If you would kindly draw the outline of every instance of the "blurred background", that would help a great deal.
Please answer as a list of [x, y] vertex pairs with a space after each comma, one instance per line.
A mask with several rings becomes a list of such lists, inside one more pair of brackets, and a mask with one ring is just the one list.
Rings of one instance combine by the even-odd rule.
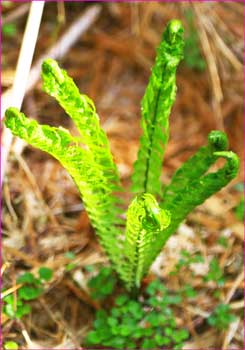
[[[212, 256], [217, 256], [223, 271], [229, 277], [220, 293], [225, 296], [237, 280], [237, 299], [241, 298], [242, 278], [243, 207], [242, 196], [243, 189], [244, 97], [243, 57], [244, 53], [244, 4], [240, 2], [170, 2], [126, 3], [46, 2], [34, 55], [33, 66], [39, 75], [38, 66], [34, 64], [45, 54], [56, 47], [60, 64], [76, 82], [80, 90], [94, 100], [102, 125], [108, 136], [113, 154], [125, 188], [129, 188], [133, 162], [136, 158], [140, 133], [140, 102], [145, 90], [163, 29], [171, 18], [182, 19], [185, 29], [185, 56], [177, 72], [177, 98], [171, 113], [170, 124], [171, 135], [164, 161], [162, 179], [166, 184], [177, 167], [202, 145], [206, 144], [208, 132], [215, 129], [224, 130], [228, 135], [231, 149], [241, 157], [241, 168], [238, 176], [229, 186], [207, 201], [189, 216], [179, 235], [178, 248], [167, 247], [168, 264], [163, 258], [161, 268], [156, 264], [153, 271], [165, 279], [169, 272], [169, 262], [174, 265], [181, 249], [187, 248], [193, 251], [198, 247], [206, 258], [206, 265]], [[49, 266], [54, 272], [54, 277], [44, 296], [33, 303], [32, 315], [15, 322], [3, 314], [3, 333], [6, 339], [14, 339], [27, 349], [45, 340], [42, 346], [71, 348], [80, 344], [92, 321], [94, 305], [86, 290], [87, 265], [104, 263], [106, 259], [97, 242], [74, 184], [65, 171], [57, 162], [46, 154], [22, 144], [20, 152], [10, 152], [3, 188], [3, 278], [5, 289], [11, 288], [16, 292], [16, 277], [23, 271], [33, 271], [42, 265]], [[31, 2], [16, 3], [4, 0], [2, 8], [2, 91], [4, 96], [12, 84]], [[22, 112], [44, 124], [61, 125], [75, 132], [71, 121], [53, 99], [43, 93], [40, 78], [27, 93], [23, 101]], [[216, 347], [221, 344], [227, 350], [227, 342], [222, 344], [221, 335], [205, 327], [195, 334], [188, 348], [196, 349], [204, 344]], [[230, 348], [242, 348], [242, 322], [238, 323], [229, 344]], [[205, 291], [200, 298], [198, 307], [207, 310], [212, 308], [213, 299]], [[68, 30], [78, 19], [89, 23], [85, 31], [75, 30], [77, 37]], [[66, 252], [72, 252], [75, 264], [70, 272], [67, 266], [70, 262]], [[69, 49], [62, 55], [62, 38], [65, 34]], [[196, 281], [201, 290], [202, 284], [200, 277], [205, 266], [200, 266]], [[228, 247], [216, 245], [220, 236], [225, 237]], [[91, 10], [95, 12], [92, 19], [87, 12]], [[202, 320], [202, 315], [197, 312], [194, 316]]]

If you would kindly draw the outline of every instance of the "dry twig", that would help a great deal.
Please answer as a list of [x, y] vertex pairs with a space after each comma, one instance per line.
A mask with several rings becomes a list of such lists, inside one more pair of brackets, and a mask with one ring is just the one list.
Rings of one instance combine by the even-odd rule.
[[[1, 113], [1, 117], [3, 117], [6, 109], [10, 104], [15, 107], [21, 108], [22, 103], [24, 96], [30, 68], [35, 48], [40, 25], [45, 1], [41, 1], [39, 2], [32, 2], [21, 47], [17, 65], [16, 70], [13, 86], [6, 96], [2, 96]], [[1, 181], [3, 178], [4, 174], [7, 164], [7, 160], [12, 141], [12, 135], [10, 131], [5, 128], [3, 133], [2, 142], [1, 174]]]

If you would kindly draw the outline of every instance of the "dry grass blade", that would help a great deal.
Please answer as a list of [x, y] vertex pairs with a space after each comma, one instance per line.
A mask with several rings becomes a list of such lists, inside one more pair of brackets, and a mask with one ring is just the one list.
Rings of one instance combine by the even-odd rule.
[[3, 298], [10, 294], [11, 294], [17, 290], [22, 286], [22, 284], [18, 284], [16, 285], [13, 287], [12, 287], [1, 293], [1, 298]]
[[215, 39], [217, 46], [217, 47], [229, 61], [236, 70], [241, 71], [243, 67], [242, 63], [241, 63], [233, 53], [229, 47], [227, 46], [218, 33], [214, 26], [212, 22], [207, 16], [203, 15], [202, 17], [203, 19], [203, 23], [205, 27], [207, 32]]
[[229, 344], [230, 344], [238, 329], [240, 321], [241, 320], [237, 319], [232, 323], [231, 323], [228, 330], [225, 335], [223, 344], [222, 349], [223, 350], [229, 350]]
[[235, 281], [233, 282], [232, 286], [227, 294], [226, 298], [225, 299], [225, 303], [229, 303], [232, 297], [236, 290], [244, 279], [244, 269], [237, 277]]
[[[42, 16], [44, 4], [44, 0], [39, 2], [32, 2], [31, 5], [29, 14], [23, 39], [19, 56], [14, 80], [10, 95], [7, 95], [7, 98], [2, 97], [1, 112], [1, 117], [4, 117], [5, 109], [11, 105], [21, 109], [21, 107], [24, 96], [29, 73], [34, 52]], [[12, 135], [8, 129], [4, 128], [2, 139], [2, 147], [1, 170], [1, 180], [2, 182], [7, 165], [7, 160], [12, 141]], [[11, 103], [9, 98], [11, 95]]]
[[71, 48], [85, 32], [94, 23], [98, 16], [101, 10], [100, 6], [96, 5], [91, 6], [79, 16], [63, 35], [55, 44], [54, 46], [49, 49], [44, 55], [42, 55], [34, 65], [30, 72], [29, 78], [26, 91], [30, 91], [39, 79], [40, 78], [41, 66], [44, 59], [49, 58], [58, 59], [64, 57]]
[[223, 98], [223, 93], [222, 91], [220, 79], [216, 62], [216, 59], [209, 41], [207, 33], [204, 25], [204, 21], [202, 12], [204, 7], [203, 8], [203, 4], [197, 4], [193, 3], [192, 5], [196, 14], [197, 21], [201, 43], [206, 60], [208, 64], [209, 74], [212, 84], [213, 89], [216, 114], [216, 123], [218, 129], [224, 130], [223, 120], [221, 113], [221, 108], [220, 104]]

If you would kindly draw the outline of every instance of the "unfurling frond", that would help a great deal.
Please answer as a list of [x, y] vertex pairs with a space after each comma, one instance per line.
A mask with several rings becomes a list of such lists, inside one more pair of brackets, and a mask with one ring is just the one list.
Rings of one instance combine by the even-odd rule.
[[[201, 204], [208, 198], [225, 186], [237, 175], [239, 168], [239, 159], [237, 155], [230, 151], [226, 151], [228, 144], [226, 135], [220, 131], [213, 131], [209, 134], [208, 141], [208, 146], [200, 148], [195, 155], [188, 159], [176, 172], [173, 176], [169, 185], [165, 187], [163, 197], [160, 207], [170, 212], [172, 220], [169, 226], [160, 237], [154, 248], [159, 252], [168, 239], [176, 230], [179, 225], [192, 210], [197, 206]], [[215, 163], [219, 157], [226, 160], [224, 167], [215, 172], [207, 173], [211, 165]]]
[[157, 240], [160, 232], [170, 225], [170, 217], [167, 211], [161, 209], [154, 197], [151, 194], [145, 193], [135, 197], [135, 198], [130, 205], [127, 212], [126, 238], [125, 245], [125, 254], [127, 261], [124, 274], [127, 278], [124, 278], [129, 290], [134, 286], [139, 287], [141, 279], [147, 272], [149, 267], [155, 258], [155, 254], [152, 250], [153, 243]]

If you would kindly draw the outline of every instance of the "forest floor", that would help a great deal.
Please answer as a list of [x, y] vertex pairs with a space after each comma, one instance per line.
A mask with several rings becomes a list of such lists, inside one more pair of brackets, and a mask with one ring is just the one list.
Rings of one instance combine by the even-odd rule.
[[[45, 5], [34, 61], [56, 43], [74, 21], [89, 7], [98, 6], [99, 12], [96, 20], [59, 62], [78, 85], [81, 91], [94, 100], [102, 125], [108, 136], [113, 154], [125, 189], [129, 188], [133, 162], [136, 158], [140, 133], [140, 104], [155, 56], [155, 50], [167, 21], [173, 18], [181, 18], [186, 29], [186, 55], [177, 72], [177, 98], [170, 116], [170, 139], [165, 156], [162, 177], [163, 183], [167, 183], [176, 169], [202, 145], [207, 144], [207, 135], [213, 129], [223, 129], [227, 133], [231, 149], [239, 155], [241, 160], [240, 172], [234, 181], [191, 213], [168, 243], [152, 267], [151, 273], [160, 277], [170, 289], [174, 289], [183, 284], [192, 284], [198, 292], [198, 298], [180, 305], [176, 310], [179, 325], [186, 324], [191, 335], [184, 349], [243, 349], [243, 240], [244, 236], [243, 225], [237, 214], [243, 191], [243, 138], [243, 70], [244, 34], [243, 30], [244, 8], [243, 3], [156, 3], [111, 3], [99, 4], [71, 3], [59, 4], [52, 2]], [[7, 172], [3, 183], [2, 232], [2, 259], [3, 287], [15, 295], [18, 288], [17, 277], [27, 271], [35, 272], [43, 265], [53, 270], [52, 280], [46, 285], [44, 295], [31, 302], [33, 312], [17, 321], [2, 314], [2, 331], [4, 341], [13, 340], [23, 349], [76, 349], [81, 345], [85, 334], [91, 328], [95, 310], [104, 306], [95, 302], [90, 297], [87, 282], [91, 274], [86, 267], [93, 265], [97, 269], [108, 262], [94, 234], [76, 188], [66, 171], [50, 156], [24, 144], [21, 154], [10, 153]], [[3, 22], [4, 26], [2, 49], [2, 88], [4, 93], [12, 84], [27, 16], [27, 11], [23, 9], [28, 3], [10, 3], [7, 7], [3, 7]], [[43, 92], [40, 79], [35, 86], [25, 97], [22, 109], [26, 115], [44, 124], [59, 125], [75, 130], [73, 124], [54, 100]], [[218, 303], [229, 304], [237, 319], [225, 330], [220, 331], [207, 325], [205, 319]], [[186, 265], [179, 275], [169, 275], [181, 258], [183, 251], [204, 256], [204, 262]], [[215, 256], [222, 272], [223, 284], [219, 287], [215, 281], [204, 282], [203, 277], [208, 273], [211, 261]], [[8, 17], [22, 7], [23, 12], [8, 23]], [[72, 261], [67, 252], [72, 252]], [[72, 269], [66, 267], [72, 262]]]

